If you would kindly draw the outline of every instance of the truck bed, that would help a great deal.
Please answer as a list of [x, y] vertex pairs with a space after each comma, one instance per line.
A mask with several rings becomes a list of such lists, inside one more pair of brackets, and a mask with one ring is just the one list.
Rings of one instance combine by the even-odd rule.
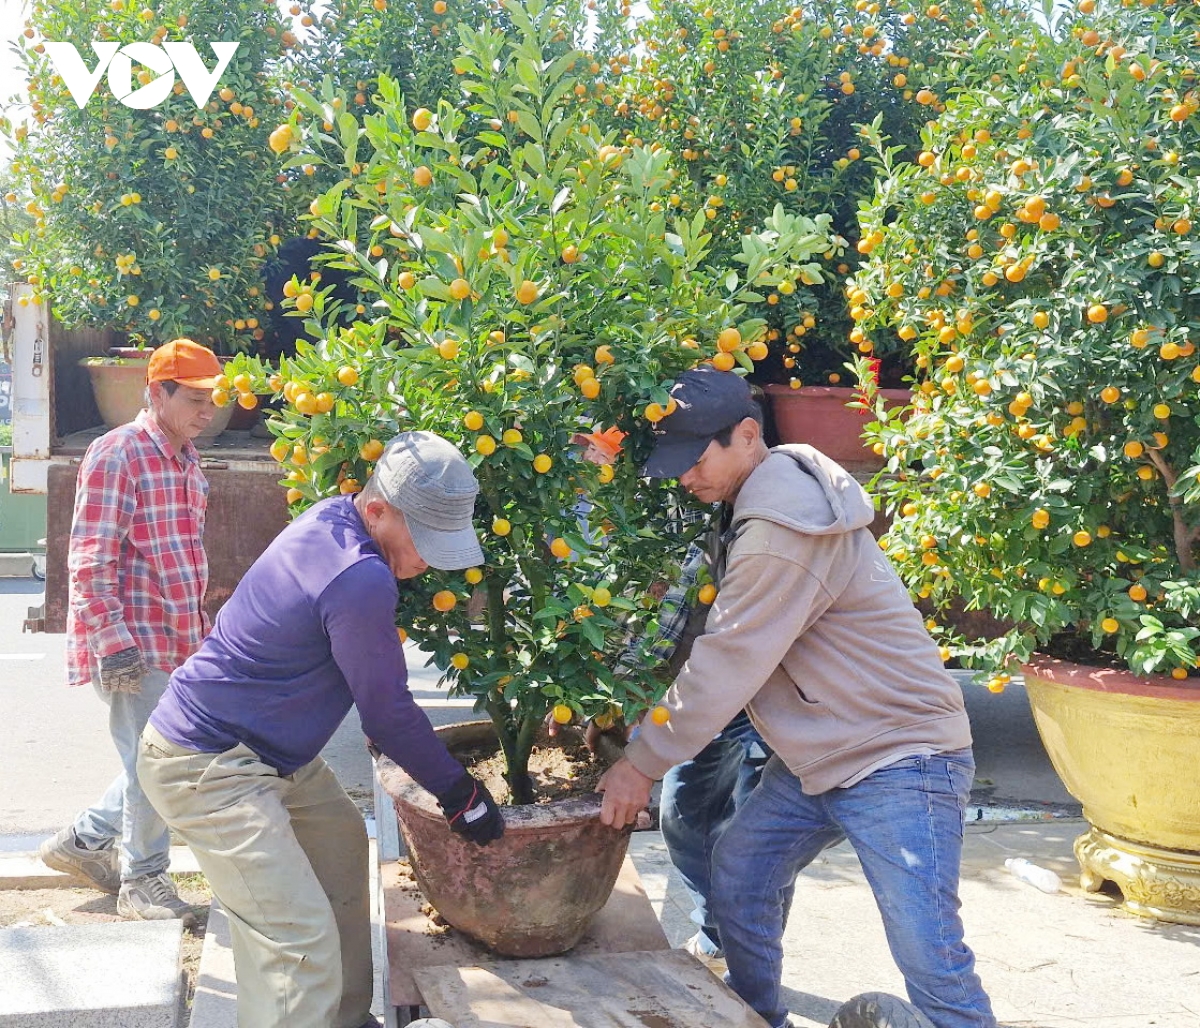
[[[248, 429], [243, 431], [227, 429], [213, 440], [197, 446], [206, 464], [213, 462], [250, 462], [275, 464], [268, 451], [274, 437], [253, 434]], [[81, 458], [90, 444], [108, 430], [104, 425], [98, 425], [92, 428], [72, 433], [60, 439], [52, 449], [52, 458], [76, 459]]]

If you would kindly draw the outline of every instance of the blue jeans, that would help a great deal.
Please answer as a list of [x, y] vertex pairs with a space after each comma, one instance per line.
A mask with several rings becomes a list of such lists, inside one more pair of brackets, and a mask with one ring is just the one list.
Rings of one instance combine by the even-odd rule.
[[774, 1028], [786, 1023], [788, 1013], [781, 1000], [782, 939], [791, 889], [798, 874], [824, 849], [848, 838], [858, 856], [881, 913], [890, 950], [905, 979], [910, 1000], [938, 1028], [995, 1028], [996, 1022], [974, 967], [974, 956], [964, 941], [957, 894], [964, 827], [963, 813], [975, 771], [970, 749], [932, 756], [905, 757], [846, 789], [837, 788], [816, 796], [804, 795], [800, 782], [777, 757], [768, 761], [758, 788], [739, 811], [713, 855], [713, 897], [732, 988]]
[[712, 891], [710, 867], [714, 847], [735, 813], [754, 789], [771, 752], [744, 712], [740, 712], [695, 758], [672, 768], [662, 780], [660, 800], [660, 823], [671, 861], [680, 874], [694, 905], [692, 918], [700, 928], [700, 949], [712, 956], [722, 951], [721, 939], [710, 905]]
[[108, 705], [110, 733], [121, 760], [123, 770], [118, 774], [99, 801], [78, 815], [74, 825], [76, 836], [88, 849], [97, 849], [119, 842], [122, 880], [127, 880], [166, 871], [169, 863], [169, 832], [166, 824], [147, 799], [138, 781], [136, 770], [140, 736], [168, 684], [169, 674], [157, 669], [150, 669], [142, 676], [140, 693], [104, 693], [97, 687], [97, 692]]

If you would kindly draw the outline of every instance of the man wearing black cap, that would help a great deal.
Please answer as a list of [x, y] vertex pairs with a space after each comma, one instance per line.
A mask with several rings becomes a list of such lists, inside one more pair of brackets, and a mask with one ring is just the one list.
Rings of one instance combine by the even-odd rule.
[[458, 449], [430, 432], [407, 432], [390, 441], [362, 493], [321, 501], [289, 525], [252, 566], [220, 613], [202, 647], [175, 673], [142, 738], [137, 771], [150, 801], [191, 849], [230, 920], [238, 988], [238, 1024], [263, 1028], [354, 1028], [369, 1023], [372, 983], [366, 832], [359, 813], [319, 754], [353, 704], [367, 736], [438, 799], [454, 830], [483, 846], [503, 833], [503, 817], [488, 792], [448, 753], [408, 690], [405, 660], [394, 622], [398, 579], [416, 578], [431, 566], [452, 571], [481, 563], [483, 555], [471, 523], [478, 483]]
[[806, 444], [766, 448], [747, 384], [737, 375], [706, 368], [684, 374], [671, 390], [677, 409], [663, 421], [645, 471], [652, 477], [675, 478], [701, 501], [726, 503], [728, 520], [714, 576], [719, 590], [702, 633], [662, 703], [671, 715], [665, 724], [646, 723], [602, 781], [604, 822], [621, 828], [646, 806], [653, 781], [699, 752], [743, 708], [775, 754], [766, 764], [760, 784], [737, 812], [712, 853], [712, 901], [732, 987], [775, 1028], [791, 1025], [781, 996], [782, 936], [797, 876], [823, 849], [849, 838], [875, 894], [894, 959], [904, 974], [910, 999], [937, 1028], [993, 1028], [997, 1025], [964, 940], [957, 893], [965, 807], [973, 776], [970, 732], [960, 689], [946, 670], [908, 594], [867, 529], [875, 513], [869, 497], [845, 470]]

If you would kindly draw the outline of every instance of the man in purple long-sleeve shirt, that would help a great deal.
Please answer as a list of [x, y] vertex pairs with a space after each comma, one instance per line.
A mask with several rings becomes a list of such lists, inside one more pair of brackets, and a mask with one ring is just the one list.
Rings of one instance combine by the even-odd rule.
[[430, 433], [409, 432], [392, 439], [361, 494], [322, 501], [293, 522], [277, 537], [240, 582], [202, 646], [174, 675], [142, 738], [138, 772], [149, 800], [190, 847], [229, 916], [237, 974], [239, 1023], [244, 1028], [351, 1028], [374, 1023], [369, 1017], [372, 990], [366, 833], [360, 814], [318, 754], [353, 705], [372, 741], [438, 798], [454, 830], [483, 845], [503, 833], [503, 818], [488, 792], [448, 753], [408, 690], [404, 656], [394, 622], [399, 580], [416, 577], [432, 566], [451, 571], [483, 562], [471, 521], [478, 485], [464, 457], [449, 443]]

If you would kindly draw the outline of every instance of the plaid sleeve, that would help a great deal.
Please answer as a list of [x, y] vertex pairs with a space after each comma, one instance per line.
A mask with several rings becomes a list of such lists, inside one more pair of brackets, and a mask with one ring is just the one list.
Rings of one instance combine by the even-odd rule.
[[94, 459], [85, 459], [80, 471], [69, 549], [68, 566], [73, 586], [75, 614], [86, 629], [89, 648], [98, 658], [136, 646], [126, 623], [119, 591], [119, 568], [122, 542], [128, 534], [136, 508], [134, 486], [126, 462], [115, 455], [102, 455]]
[[695, 585], [700, 571], [706, 561], [705, 549], [696, 543], [690, 543], [681, 567], [679, 579], [666, 592], [660, 605], [656, 633], [650, 639], [636, 638], [630, 641], [620, 659], [618, 669], [642, 668], [655, 665], [669, 659], [680, 641], [688, 622], [692, 607], [687, 595]]

